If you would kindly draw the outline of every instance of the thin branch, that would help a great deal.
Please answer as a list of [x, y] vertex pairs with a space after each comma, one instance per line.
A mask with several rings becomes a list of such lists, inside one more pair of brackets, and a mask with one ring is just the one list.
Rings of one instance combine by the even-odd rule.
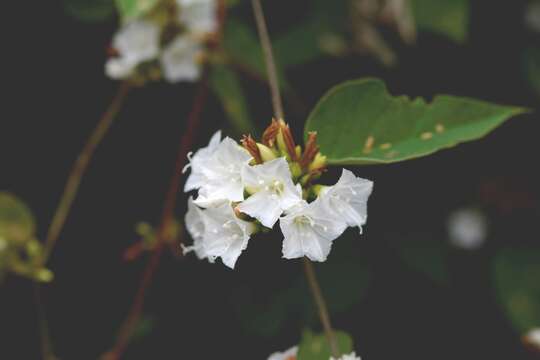
[[63, 193], [48, 230], [45, 243], [43, 262], [44, 264], [48, 260], [61, 232], [76, 196], [82, 179], [86, 171], [90, 161], [97, 147], [103, 139], [122, 105], [129, 91], [130, 87], [129, 82], [123, 81], [120, 86], [117, 93], [106, 111], [102, 116], [77, 159], [68, 177]]
[[331, 323], [329, 314], [324, 298], [317, 280], [313, 264], [310, 260], [304, 257], [304, 266], [306, 277], [308, 282], [314, 299], [318, 309], [318, 313], [326, 335], [327, 339], [328, 339], [333, 357], [338, 358], [340, 355], [339, 350], [333, 329]]
[[156, 246], [145, 269], [133, 303], [127, 317], [121, 327], [115, 344], [113, 348], [106, 356], [107, 359], [115, 360], [120, 359], [139, 320], [142, 312], [145, 298], [145, 294], [151, 283], [158, 266], [164, 248], [167, 242], [167, 232], [174, 218], [174, 210], [176, 206], [177, 193], [179, 188], [182, 175], [182, 171], [189, 151], [195, 138], [199, 121], [208, 92], [207, 72], [205, 71], [200, 81], [192, 110], [188, 116], [187, 127], [181, 138], [176, 160], [173, 177], [171, 179], [165, 201], [161, 222], [156, 237]]
[[279, 87], [276, 66], [273, 54], [272, 47], [266, 24], [263, 11], [260, 0], [252, 0], [253, 9], [259, 35], [264, 55], [265, 61], [271, 93], [273, 107], [275, 114], [278, 119], [284, 119], [284, 114], [283, 107]]
[[[280, 119], [284, 117], [275, 63], [273, 58], [271, 42], [268, 33], [263, 11], [260, 0], [252, 0], [253, 9], [262, 46], [264, 53], [270, 86], [272, 94], [272, 102], [275, 115]], [[332, 328], [328, 311], [319, 285], [316, 276], [313, 265], [309, 259], [303, 258], [304, 266], [307, 280], [311, 289], [316, 304], [318, 308], [318, 313], [330, 346], [333, 357], [338, 358], [340, 354], [335, 336]]]
[[41, 352], [43, 360], [53, 360], [55, 359], [53, 351], [53, 347], [50, 335], [48, 322], [46, 316], [43, 304], [42, 302], [40, 286], [39, 284], [34, 282], [33, 284], [34, 299], [36, 307], [39, 326], [40, 336], [40, 344]]

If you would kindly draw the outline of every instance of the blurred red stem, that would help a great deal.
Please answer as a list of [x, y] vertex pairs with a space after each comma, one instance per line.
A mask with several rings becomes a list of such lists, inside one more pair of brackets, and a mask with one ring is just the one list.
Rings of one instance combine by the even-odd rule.
[[156, 246], [145, 269], [133, 303], [127, 317], [122, 325], [116, 342], [111, 352], [109, 353], [108, 358], [112, 360], [116, 360], [120, 359], [139, 320], [142, 312], [146, 292], [151, 283], [158, 266], [166, 241], [166, 233], [174, 216], [174, 210], [176, 205], [177, 193], [179, 188], [182, 175], [182, 169], [185, 164], [189, 150], [190, 150], [195, 139], [200, 116], [207, 97], [208, 90], [207, 81], [207, 75], [205, 71], [200, 81], [194, 101], [192, 109], [188, 117], [186, 130], [181, 137], [179, 149], [176, 160], [174, 172], [165, 200], [161, 223], [157, 233]]

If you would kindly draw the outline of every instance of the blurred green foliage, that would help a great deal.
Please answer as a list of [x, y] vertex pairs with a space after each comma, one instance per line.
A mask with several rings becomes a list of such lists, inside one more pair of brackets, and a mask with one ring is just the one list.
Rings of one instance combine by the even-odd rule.
[[122, 21], [126, 21], [132, 19], [138, 18], [146, 14], [152, 10], [161, 0], [114, 0], [119, 14]]
[[497, 298], [501, 306], [505, 311], [511, 323], [515, 326], [516, 330], [522, 334], [540, 324], [540, 248], [504, 248], [499, 250], [494, 259], [493, 264], [493, 279], [496, 291]]
[[442, 34], [459, 43], [465, 42], [467, 38], [470, 12], [469, 5], [469, 0], [412, 0], [414, 17], [419, 30], [426, 30]]
[[[332, 355], [331, 349], [328, 341], [324, 334], [314, 334], [311, 330], [306, 330], [303, 334], [299, 347], [297, 358], [299, 360], [328, 360]], [[343, 331], [335, 330], [334, 333], [339, 350], [342, 355], [351, 353], [353, 350], [353, 342], [351, 336]]]
[[540, 48], [531, 47], [526, 50], [523, 55], [523, 61], [525, 76], [528, 81], [530, 86], [534, 89], [536, 93], [540, 95]]
[[66, 13], [75, 18], [83, 22], [98, 22], [110, 19], [115, 14], [115, 7], [114, 0], [63, 0]]
[[13, 195], [7, 192], [0, 192], [0, 278], [7, 271], [42, 282], [48, 282], [52, 280], [53, 276], [51, 271], [43, 267], [42, 261], [44, 249], [40, 242], [35, 237], [36, 227], [34, 217], [26, 204]]
[[[371, 265], [368, 254], [358, 252], [354, 242], [361, 241], [355, 231], [349, 231], [340, 238], [338, 243], [333, 246], [332, 254], [324, 264], [316, 265], [316, 273], [326, 301], [328, 309], [331, 314], [343, 314], [357, 304], [366, 296], [371, 278]], [[292, 283], [278, 291], [273, 292], [271, 301], [258, 302], [245, 295], [240, 296], [232, 301], [237, 311], [247, 333], [265, 337], [275, 336], [282, 331], [290, 318], [294, 317], [311, 326], [318, 324], [317, 309], [313, 301], [311, 291], [306, 283], [303, 272], [298, 272], [294, 277]], [[348, 281], [336, 281], [336, 279], [348, 279]], [[355, 256], [351, 256], [353, 252]]]
[[210, 85], [216, 95], [221, 102], [224, 110], [237, 133], [242, 134], [255, 132], [255, 127], [252, 122], [249, 115], [249, 111], [245, 94], [237, 74], [231, 69], [225, 65], [220, 64], [216, 64], [210, 68]]

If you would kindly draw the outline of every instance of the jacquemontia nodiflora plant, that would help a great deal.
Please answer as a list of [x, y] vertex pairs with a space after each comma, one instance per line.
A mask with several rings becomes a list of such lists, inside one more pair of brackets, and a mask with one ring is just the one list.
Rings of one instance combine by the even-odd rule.
[[[428, 155], [438, 150], [481, 137], [512, 116], [521, 113], [523, 109], [446, 95], [438, 96], [429, 104], [423, 100], [391, 96], [382, 81], [375, 79], [358, 79], [339, 84], [322, 97], [305, 122], [305, 146], [301, 146], [293, 138], [288, 126], [275, 110], [276, 116], [258, 141], [247, 135], [238, 142], [217, 132], [206, 147], [192, 154], [184, 178], [186, 192], [197, 191], [189, 200], [185, 224], [194, 241], [183, 249], [213, 263], [217, 258], [232, 269], [251, 238], [260, 232], [281, 231], [283, 257], [288, 259], [301, 258], [324, 263], [330, 253], [332, 244], [349, 227], [357, 227], [359, 232], [367, 220], [367, 203], [373, 184], [344, 169], [334, 185], [323, 184], [320, 177], [329, 166], [356, 166], [391, 163]], [[144, 85], [154, 80], [204, 82], [204, 73], [210, 73], [215, 93], [231, 96], [223, 102], [225, 110], [238, 116], [238, 93], [230, 94], [234, 86], [220, 86], [219, 81], [231, 79], [231, 69], [240, 69], [256, 76], [259, 64], [248, 56], [261, 51], [257, 43], [242, 42], [240, 46], [229, 46], [226, 55], [213, 47], [220, 36], [219, 1], [207, 0], [154, 1], [154, 6], [136, 16], [126, 17], [111, 42], [110, 55], [105, 65], [106, 73], [110, 78], [123, 80], [131, 85]], [[14, 222], [12, 214], [0, 218], [0, 270], [5, 270], [44, 282], [52, 280], [52, 273], [45, 266], [47, 256], [34, 235], [34, 223], [22, 209]], [[339, 331], [331, 331], [339, 344], [339, 349], [330, 351], [327, 337], [306, 332], [298, 346], [284, 352], [273, 354], [270, 359], [318, 360], [322, 356], [327, 360], [332, 353], [345, 354], [342, 359], [358, 359], [349, 336]], [[0, 200], [10, 211], [18, 206], [12, 197], [1, 196]], [[275, 71], [267, 75], [268, 80], [276, 82]], [[127, 330], [121, 349], [130, 336]], [[312, 349], [323, 349], [322, 353], [311, 353]], [[142, 303], [136, 302], [134, 308], [142, 308]], [[172, 187], [174, 197], [179, 187]], [[133, 328], [134, 321], [125, 321]], [[30, 230], [22, 232], [17, 226]], [[241, 59], [246, 63], [232, 63]], [[122, 350], [115, 353], [120, 358]]]

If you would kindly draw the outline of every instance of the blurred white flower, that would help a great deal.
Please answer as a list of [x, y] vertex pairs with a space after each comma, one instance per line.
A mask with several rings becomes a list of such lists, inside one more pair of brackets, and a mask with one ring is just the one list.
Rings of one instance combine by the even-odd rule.
[[244, 199], [244, 188], [241, 175], [241, 169], [250, 162], [252, 158], [250, 154], [233, 140], [227, 137], [220, 143], [215, 148], [211, 155], [202, 162], [200, 170], [203, 176], [203, 180], [199, 192], [200, 197], [195, 200], [196, 204], [203, 207], [214, 206], [220, 204], [225, 200], [230, 201], [240, 201]]
[[190, 162], [185, 168], [184, 166], [183, 172], [187, 171], [187, 169], [191, 168], [191, 173], [186, 181], [184, 188], [184, 193], [193, 190], [198, 189], [203, 186], [205, 182], [204, 169], [205, 163], [213, 154], [221, 141], [221, 131], [219, 130], [212, 136], [209, 143], [207, 147], [202, 148], [198, 150], [191, 157], [191, 153], [188, 155]]
[[179, 8], [179, 21], [187, 27], [190, 32], [203, 34], [215, 32], [218, 26], [217, 11], [217, 0], [176, 0]]
[[354, 351], [351, 353], [346, 355], [342, 355], [340, 358], [336, 359], [333, 357], [330, 358], [330, 360], [361, 360], [361, 359], [359, 356], [358, 357]]
[[109, 58], [105, 66], [107, 75], [112, 78], [117, 79], [125, 78], [131, 75], [136, 66], [142, 62], [151, 60], [157, 57], [159, 50], [159, 45], [160, 29], [158, 25], [150, 21], [142, 20], [136, 20], [128, 23], [121, 27], [119, 31], [114, 35], [112, 45], [114, 49], [118, 52], [118, 57]]
[[[204, 244], [204, 237], [206, 233], [206, 227], [204, 219], [205, 215], [202, 210], [195, 205], [191, 196], [188, 200], [188, 211], [185, 216], [186, 228], [193, 240], [193, 246], [183, 247], [184, 254], [194, 251], [197, 257], [200, 259], [208, 258], [208, 255], [205, 249]], [[213, 262], [213, 258], [209, 258], [210, 261]]]
[[252, 195], [240, 204], [238, 208], [241, 212], [245, 213], [259, 220], [265, 227], [272, 228], [283, 212], [295, 205], [302, 200], [302, 192], [301, 187], [296, 187], [293, 182], [289, 166], [285, 158], [278, 158], [259, 165], [249, 166], [242, 167], [242, 179], [246, 188]]
[[181, 81], [194, 81], [199, 78], [201, 70], [201, 66], [198, 62], [198, 58], [202, 52], [202, 46], [200, 42], [188, 35], [178, 35], [162, 52], [160, 56], [160, 60], [165, 80], [173, 83]]
[[532, 30], [538, 32], [540, 32], [540, 2], [538, 1], [531, 1], [527, 6], [525, 12], [525, 24]]
[[479, 248], [484, 244], [487, 234], [487, 220], [483, 213], [477, 210], [471, 209], [462, 209], [456, 211], [449, 216], [447, 225], [450, 241], [454, 246], [468, 250], [473, 250]]
[[539, 349], [540, 349], [540, 328], [533, 328], [526, 333], [524, 337], [526, 342], [531, 345]]
[[367, 220], [367, 203], [373, 187], [373, 182], [368, 180], [357, 177], [349, 170], [343, 169], [341, 177], [334, 186], [326, 187], [321, 191], [320, 198], [329, 209], [345, 221], [347, 225], [352, 227], [357, 226], [362, 230], [361, 226], [365, 224]]
[[322, 203], [320, 197], [314, 201], [310, 203], [303, 201], [288, 211], [286, 216], [280, 218], [280, 227], [283, 233], [284, 237], [282, 250], [284, 258], [290, 259], [306, 256], [313, 261], [325, 261], [331, 249], [332, 242], [343, 233], [346, 227], [346, 223], [341, 219], [336, 217], [333, 213], [329, 212], [327, 207]]
[[237, 260], [243, 250], [247, 247], [250, 236], [255, 229], [255, 225], [249, 222], [239, 219], [235, 214], [231, 205], [226, 203], [214, 208], [209, 208], [201, 211], [204, 217], [205, 232], [203, 238], [204, 249], [207, 255], [212, 259], [217, 257], [221, 257], [223, 263], [232, 269], [234, 269]]
[[269, 356], [268, 360], [296, 360], [296, 358], [298, 351], [298, 346], [295, 346], [283, 352], [278, 352], [274, 353]]

